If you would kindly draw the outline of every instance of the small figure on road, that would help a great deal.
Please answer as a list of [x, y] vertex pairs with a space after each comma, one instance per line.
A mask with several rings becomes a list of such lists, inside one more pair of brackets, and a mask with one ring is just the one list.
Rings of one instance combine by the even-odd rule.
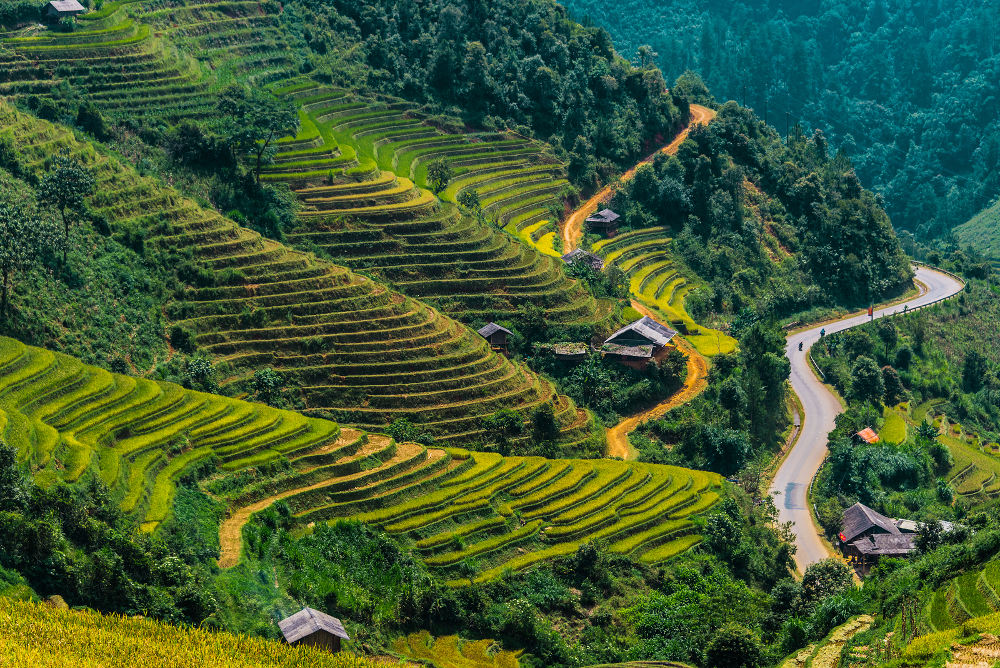
[[798, 350], [801, 351], [803, 350], [803, 342], [800, 341], [798, 344]]
[[822, 328], [820, 332], [820, 336], [821, 338], [825, 337], [825, 328]]

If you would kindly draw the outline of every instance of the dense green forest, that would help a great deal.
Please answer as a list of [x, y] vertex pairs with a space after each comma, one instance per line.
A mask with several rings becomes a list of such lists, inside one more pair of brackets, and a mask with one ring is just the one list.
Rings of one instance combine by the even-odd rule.
[[735, 0], [683, 1], [660, 4], [635, 1], [565, 0], [573, 16], [608, 29], [622, 53], [640, 63], [651, 62], [661, 67], [669, 80], [689, 69], [700, 74], [718, 99], [734, 99], [752, 108], [783, 132], [796, 123], [823, 131], [834, 150], [843, 149], [853, 160], [862, 183], [884, 196], [887, 212], [897, 228], [913, 231], [922, 240], [945, 236], [991, 202], [1000, 192], [1000, 125], [995, 83], [999, 78], [997, 16], [993, 6], [972, 0], [949, 2], [876, 0], [854, 3], [837, 1]]

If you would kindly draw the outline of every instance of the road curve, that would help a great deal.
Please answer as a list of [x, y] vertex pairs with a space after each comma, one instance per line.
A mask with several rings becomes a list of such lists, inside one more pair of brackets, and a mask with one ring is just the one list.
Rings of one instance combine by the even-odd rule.
[[[583, 224], [586, 218], [596, 211], [601, 204], [609, 200], [613, 194], [612, 186], [608, 184], [577, 209], [568, 217], [562, 227], [563, 243], [563, 253], [569, 252], [577, 248], [582, 237]], [[635, 174], [638, 167], [652, 162], [658, 153], [664, 153], [670, 155], [674, 154], [689, 134], [692, 127], [699, 125], [707, 125], [716, 115], [715, 110], [696, 104], [690, 104], [690, 120], [687, 126], [668, 144], [655, 151], [624, 173], [618, 182], [624, 182], [630, 180]]]
[[[779, 493], [775, 500], [781, 522], [792, 522], [797, 549], [795, 560], [801, 573], [807, 566], [830, 555], [813, 520], [806, 499], [807, 487], [821, 465], [827, 450], [827, 436], [835, 425], [835, 418], [842, 410], [839, 400], [815, 375], [808, 365], [807, 356], [810, 348], [820, 337], [820, 330], [825, 328], [827, 334], [851, 328], [870, 321], [866, 313], [819, 325], [788, 335], [785, 352], [791, 363], [791, 385], [801, 402], [804, 412], [800, 433], [792, 449], [776, 473], [771, 488], [771, 494]], [[910, 309], [956, 294], [965, 286], [962, 282], [946, 274], [923, 267], [915, 267], [917, 281], [927, 288], [915, 299], [874, 311], [877, 318], [903, 311], [904, 305]], [[801, 342], [803, 351], [797, 350]]]
[[[688, 402], [702, 392], [708, 386], [708, 362], [695, 348], [682, 337], [677, 337], [678, 344], [687, 358], [687, 375], [684, 384], [668, 398], [652, 407], [624, 419], [616, 425], [607, 429], [608, 456], [627, 460], [636, 458], [637, 454], [629, 444], [628, 435], [646, 420], [658, 418], [673, 408]], [[632, 307], [642, 314], [655, 318], [654, 314], [638, 301], [632, 299]]]

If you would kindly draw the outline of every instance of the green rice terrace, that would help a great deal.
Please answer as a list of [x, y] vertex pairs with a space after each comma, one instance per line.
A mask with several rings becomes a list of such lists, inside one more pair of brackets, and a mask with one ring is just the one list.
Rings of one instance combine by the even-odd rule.
[[482, 435], [481, 419], [505, 407], [525, 414], [544, 403], [552, 402], [562, 444], [572, 453], [576, 446], [595, 439], [593, 420], [540, 376], [492, 351], [485, 339], [434, 309], [342, 267], [265, 238], [147, 178], [75, 138], [69, 131], [0, 105], [0, 129], [11, 132], [29, 170], [40, 171], [49, 155], [64, 150], [79, 157], [97, 178], [99, 191], [89, 205], [113, 225], [125, 225], [146, 231], [147, 243], [192, 250], [211, 278], [206, 285], [191, 286], [165, 309], [171, 321], [193, 333], [200, 349], [235, 370], [223, 384], [234, 382], [270, 365], [292, 385], [300, 387], [306, 412], [335, 415], [340, 421], [376, 431], [398, 418], [407, 418], [445, 441], [470, 442]]
[[171, 119], [208, 116], [217, 106], [213, 92], [239, 75], [243, 80], [259, 83], [286, 77], [296, 69], [293, 52], [278, 24], [279, 4], [271, 2], [200, 2], [191, 0], [165, 8], [132, 0], [106, 3], [101, 9], [78, 16], [76, 30], [63, 33], [34, 26], [0, 35], [0, 94], [16, 102], [30, 96], [48, 97], [56, 87], [67, 84], [78, 90], [112, 118], [152, 118]]
[[922, 622], [929, 632], [944, 631], [958, 627], [968, 620], [1000, 612], [1000, 560], [993, 560], [984, 565], [982, 569], [967, 572], [951, 580], [936, 591], [923, 611]]
[[630, 291], [634, 298], [659, 314], [662, 319], [682, 334], [704, 355], [710, 356], [735, 350], [736, 341], [724, 333], [704, 327], [696, 323], [686, 311], [684, 303], [685, 298], [697, 285], [681, 274], [671, 257], [670, 240], [665, 234], [666, 230], [660, 226], [621, 234], [613, 238], [597, 241], [591, 249], [607, 263], [616, 265], [629, 277]]
[[[528, 303], [543, 307], [548, 322], [610, 327], [613, 303], [595, 300], [583, 287], [566, 276], [560, 259], [535, 252], [532, 246], [537, 237], [516, 238], [529, 227], [538, 232], [563, 205], [562, 195], [568, 185], [564, 166], [541, 144], [510, 134], [448, 134], [426, 123], [414, 107], [404, 103], [376, 101], [305, 82], [279, 89], [299, 102], [301, 129], [297, 137], [281, 141], [275, 164], [265, 171], [264, 180], [289, 184], [302, 203], [299, 230], [287, 236], [290, 242], [304, 249], [319, 249], [352, 268], [362, 268], [386, 280], [406, 294], [427, 300], [470, 324], [509, 317]], [[428, 188], [428, 165], [437, 160], [446, 160], [454, 175], [439, 199]], [[455, 203], [463, 192], [476, 192], [482, 209], [482, 219], [461, 213]]]
[[[679, 468], [604, 460], [551, 460], [535, 457], [506, 457], [396, 442], [389, 437], [340, 428], [336, 423], [262, 405], [183, 389], [176, 385], [114, 374], [71, 358], [0, 337], [0, 433], [30, 467], [39, 484], [77, 481], [93, 470], [121, 501], [122, 508], [137, 515], [151, 532], [168, 516], [178, 479], [191, 468], [214, 459], [221, 476], [241, 477], [251, 484], [225, 486], [232, 515], [222, 525], [223, 566], [238, 561], [241, 528], [252, 513], [280, 500], [288, 505], [301, 525], [347, 516], [374, 524], [411, 542], [426, 563], [460, 585], [463, 564], [483, 560], [474, 578], [487, 580], [509, 569], [520, 570], [549, 558], [570, 554], [586, 541], [607, 540], [611, 552], [631, 555], [646, 563], [658, 563], [700, 542], [692, 516], [709, 508], [718, 500], [719, 475]], [[259, 481], [241, 472], [284, 458], [291, 464], [287, 473]]]
[[[957, 495], [965, 498], [972, 503], [979, 503], [1000, 497], [1000, 445], [981, 439], [979, 435], [966, 431], [960, 423], [949, 421], [948, 416], [935, 412], [935, 402], [927, 402], [912, 408], [912, 413], [907, 413], [904, 406], [891, 411], [904, 419], [904, 426], [916, 427], [926, 418], [939, 432], [938, 440], [946, 445], [952, 454], [954, 465], [947, 475], [947, 479]], [[892, 425], [889, 419], [886, 423]]]

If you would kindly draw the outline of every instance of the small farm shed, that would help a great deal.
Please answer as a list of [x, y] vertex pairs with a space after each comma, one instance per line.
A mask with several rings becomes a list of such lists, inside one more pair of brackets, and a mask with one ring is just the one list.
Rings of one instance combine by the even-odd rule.
[[586, 358], [589, 349], [587, 344], [583, 343], [555, 343], [552, 347], [553, 355], [556, 360], [574, 362], [581, 361]]
[[868, 427], [856, 433], [856, 437], [861, 441], [865, 443], [871, 444], [879, 442], [880, 438], [876, 432], [870, 427]]
[[622, 328], [610, 336], [603, 344], [601, 350], [606, 356], [616, 359], [625, 365], [638, 369], [644, 369], [652, 359], [660, 359], [672, 344], [677, 332], [647, 316], [644, 317]]
[[334, 652], [339, 652], [342, 640], [350, 640], [342, 623], [339, 619], [319, 611], [306, 607], [299, 612], [279, 622], [279, 627], [286, 642], [290, 645], [303, 644]]
[[844, 511], [841, 531], [838, 535], [841, 550], [844, 556], [865, 575], [883, 556], [900, 557], [906, 556], [914, 550], [914, 533], [901, 530], [899, 526], [907, 520], [893, 520], [859, 502]]
[[511, 331], [493, 322], [491, 322], [478, 330], [478, 333], [489, 342], [493, 350], [507, 354], [507, 338], [512, 335]]
[[604, 266], [603, 260], [593, 253], [580, 249], [576, 249], [562, 256], [563, 261], [568, 265], [573, 265], [578, 263], [582, 263], [590, 266], [595, 271], [600, 272]]
[[608, 237], [613, 236], [617, 233], [617, 227], [620, 216], [608, 207], [588, 217], [585, 221], [590, 230], [603, 234]]
[[72, 17], [83, 13], [87, 10], [76, 0], [53, 0], [47, 4], [45, 12], [47, 17], [52, 18], [59, 18]]

